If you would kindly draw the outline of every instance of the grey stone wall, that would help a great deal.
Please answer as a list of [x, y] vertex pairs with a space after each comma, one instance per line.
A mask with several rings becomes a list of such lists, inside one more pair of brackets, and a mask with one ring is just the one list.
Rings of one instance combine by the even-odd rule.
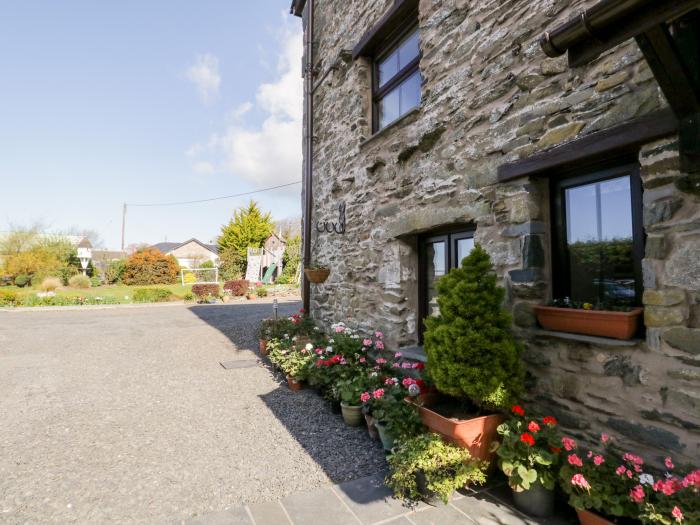
[[323, 322], [343, 321], [361, 327], [382, 329], [393, 348], [417, 342], [417, 234], [444, 225], [460, 223], [476, 225], [476, 240], [488, 250], [508, 292], [507, 307], [513, 311], [516, 328], [527, 341], [532, 401], [556, 410], [566, 427], [583, 439], [605, 430], [660, 457], [667, 449], [683, 459], [697, 458], [700, 451], [700, 294], [700, 208], [697, 194], [679, 171], [676, 138], [647, 145], [640, 152], [644, 190], [644, 222], [648, 237], [644, 268], [647, 339], [636, 345], [619, 347], [547, 337], [537, 334], [532, 306], [550, 298], [550, 241], [548, 180], [527, 177], [505, 184], [496, 183], [496, 167], [663, 108], [667, 104], [635, 44], [630, 41], [608, 52], [588, 66], [570, 69], [565, 58], [547, 59], [536, 42], [544, 30], [568, 19], [573, 13], [595, 2], [528, 0], [469, 2], [465, 0], [421, 0], [419, 20], [421, 41], [422, 103], [419, 109], [378, 134], [371, 136], [370, 64], [364, 59], [352, 60], [350, 50], [393, 2], [316, 0], [316, 63], [320, 77], [328, 72], [314, 94], [314, 220], [334, 220], [339, 202], [346, 202], [347, 229], [344, 235], [313, 232], [312, 260], [330, 266], [332, 273], [325, 285], [312, 285], [312, 313]]

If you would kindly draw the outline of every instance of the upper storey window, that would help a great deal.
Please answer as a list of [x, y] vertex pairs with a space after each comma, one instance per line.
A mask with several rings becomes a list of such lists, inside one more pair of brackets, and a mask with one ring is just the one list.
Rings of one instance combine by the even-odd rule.
[[419, 34], [418, 29], [415, 25], [379, 53], [374, 60], [373, 91], [374, 112], [373, 125], [375, 132], [385, 127], [419, 105], [421, 97], [421, 77], [419, 67]]
[[363, 36], [353, 50], [353, 58], [362, 56], [372, 61], [372, 132], [374, 133], [386, 127], [420, 105], [421, 99], [421, 76], [419, 68], [420, 54], [418, 18], [418, 0], [395, 0], [392, 6]]

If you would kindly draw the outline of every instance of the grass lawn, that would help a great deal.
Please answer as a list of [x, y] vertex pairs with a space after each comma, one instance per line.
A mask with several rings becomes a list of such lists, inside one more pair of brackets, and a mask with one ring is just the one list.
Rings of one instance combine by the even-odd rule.
[[[124, 300], [125, 296], [132, 296], [135, 289], [142, 288], [161, 288], [170, 290], [178, 299], [182, 299], [186, 293], [191, 291], [191, 285], [182, 286], [181, 284], [163, 285], [148, 285], [130, 286], [120, 284], [116, 285], [106, 285], [85, 289], [63, 287], [55, 292], [57, 296], [69, 297], [82, 296], [87, 297], [110, 296]], [[1, 290], [16, 291], [21, 297], [35, 295], [41, 289], [28, 287], [21, 288], [14, 286], [5, 286]]]

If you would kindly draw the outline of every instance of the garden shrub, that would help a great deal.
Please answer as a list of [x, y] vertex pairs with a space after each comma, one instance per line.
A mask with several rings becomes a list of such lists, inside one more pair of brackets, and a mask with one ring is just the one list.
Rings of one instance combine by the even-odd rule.
[[91, 282], [90, 278], [85, 275], [77, 274], [70, 278], [68, 283], [70, 287], [75, 288], [91, 288]]
[[189, 271], [184, 274], [184, 283], [187, 284], [192, 284], [196, 283], [197, 279], [197, 276], [192, 272]]
[[19, 305], [21, 301], [17, 292], [10, 290], [0, 290], [0, 306], [15, 306]]
[[203, 300], [209, 298], [209, 297], [218, 298], [220, 294], [220, 289], [218, 284], [196, 284], [192, 286], [192, 293], [196, 296], [198, 300]]
[[262, 286], [258, 286], [257, 288], [256, 286], [255, 292], [258, 297], [265, 297], [268, 295], [268, 291], [266, 287]]
[[21, 288], [29, 284], [31, 279], [29, 275], [25, 274], [20, 274], [15, 277], [14, 281], [15, 285]]
[[170, 290], [161, 288], [137, 288], [133, 294], [133, 301], [138, 303], [155, 302], [166, 302], [170, 300], [173, 294]]
[[224, 286], [224, 290], [228, 292], [234, 296], [243, 296], [247, 293], [250, 286], [249, 281], [242, 279], [235, 280], [230, 280], [225, 282]]
[[282, 260], [283, 267], [282, 274], [275, 280], [276, 284], [293, 284], [298, 273], [301, 260], [301, 237], [297, 235], [288, 240]]
[[191, 292], [186, 292], [183, 297], [183, 300], [187, 302], [194, 301], [195, 298], [193, 293]]
[[478, 405], [491, 408], [509, 407], [522, 390], [524, 373], [520, 357], [521, 345], [511, 332], [511, 316], [502, 307], [505, 290], [497, 285], [497, 280], [489, 255], [478, 244], [463, 261], [460, 268], [455, 268], [437, 281], [439, 315], [425, 319], [426, 331], [424, 337], [429, 373], [439, 391], [457, 397], [466, 397]]
[[[403, 442], [395, 452], [388, 458], [390, 474], [385, 481], [397, 497], [411, 501], [432, 496], [439, 497], [446, 505], [454, 491], [470, 484], [483, 484], [486, 480], [485, 472], [488, 464], [471, 458], [468, 450], [446, 442], [437, 434], [429, 433], [419, 435]], [[418, 482], [418, 475], [424, 475], [426, 492], [421, 492]]]
[[209, 260], [206, 261], [199, 265], [199, 268], [204, 269], [211, 269], [215, 268], [213, 261]]
[[167, 256], [155, 248], [147, 248], [133, 254], [127, 259], [122, 277], [122, 283], [129, 285], [170, 284], [176, 283], [179, 271], [179, 266], [176, 259], [171, 256]]
[[246, 265], [246, 257], [242, 256], [235, 248], [228, 248], [220, 252], [219, 267], [221, 277], [226, 280], [240, 280], [244, 273]]
[[122, 259], [111, 261], [105, 270], [104, 275], [105, 283], [112, 284], [121, 282], [123, 274], [124, 274], [126, 261]]
[[45, 292], [52, 292], [61, 286], [62, 286], [62, 282], [59, 278], [55, 277], [47, 277], [42, 281], [40, 285], [40, 289]]

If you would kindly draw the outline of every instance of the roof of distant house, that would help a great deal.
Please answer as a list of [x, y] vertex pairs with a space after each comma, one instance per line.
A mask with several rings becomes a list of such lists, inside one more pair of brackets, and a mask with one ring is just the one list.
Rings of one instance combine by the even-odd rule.
[[175, 250], [176, 249], [188, 244], [194, 242], [213, 253], [218, 254], [218, 246], [214, 244], [207, 244], [203, 243], [195, 238], [192, 238], [184, 242], [163, 242], [152, 245], [151, 247], [157, 249], [163, 253], [166, 254]]

